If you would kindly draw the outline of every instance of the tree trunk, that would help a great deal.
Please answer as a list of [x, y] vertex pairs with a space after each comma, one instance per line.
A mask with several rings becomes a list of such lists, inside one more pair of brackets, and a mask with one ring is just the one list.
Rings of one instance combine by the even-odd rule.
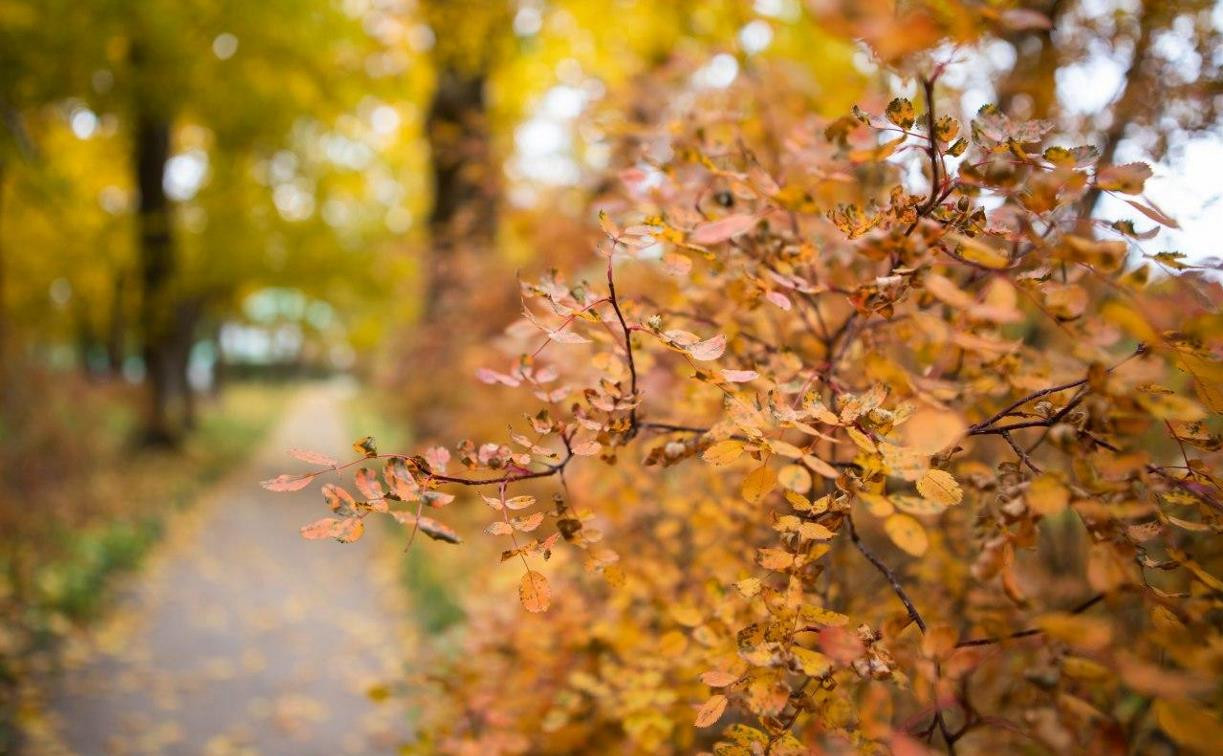
[[491, 246], [495, 227], [495, 170], [491, 163], [483, 75], [444, 69], [439, 75], [427, 122], [427, 130], [432, 156], [434, 200], [429, 222], [431, 249], [426, 262], [424, 304], [422, 320], [425, 324], [443, 323], [463, 295], [463, 284], [472, 251]]
[[470, 342], [482, 336], [479, 329], [498, 319], [489, 315], [502, 298], [478, 289], [473, 277], [478, 265], [484, 266], [491, 257], [495, 236], [497, 167], [493, 163], [487, 122], [484, 74], [442, 68], [427, 120], [427, 132], [432, 155], [434, 202], [428, 221], [430, 239], [421, 264], [423, 291], [420, 319], [399, 371], [409, 389], [407, 397], [415, 430], [423, 438], [439, 437], [458, 400], [447, 381], [423, 381], [412, 379], [422, 364], [458, 369], [458, 363]]
[[7, 277], [5, 250], [3, 235], [3, 209], [4, 191], [6, 187], [6, 163], [0, 159], [0, 425], [8, 419], [8, 408], [10, 404], [10, 364], [8, 352], [10, 348], [9, 339], [8, 304], [6, 295]]
[[[998, 87], [998, 105], [1004, 112], [1030, 119], [1047, 119], [1055, 116], [1057, 109], [1057, 95], [1056, 74], [1061, 62], [1061, 55], [1052, 37], [1070, 3], [1065, 0], [1049, 0], [1043, 4], [1029, 6], [1034, 10], [1040, 11], [1049, 18], [1051, 25], [1049, 29], [1036, 29], [1007, 35], [1006, 39], [1016, 50], [1016, 61], [1010, 72], [1003, 78]], [[1016, 113], [1015, 102], [1020, 95], [1030, 98], [1031, 102], [1027, 112]]]
[[170, 417], [171, 387], [174, 367], [172, 357], [173, 316], [170, 286], [174, 268], [174, 253], [171, 232], [170, 206], [163, 187], [164, 170], [170, 155], [170, 119], [148, 113], [138, 108], [133, 139], [134, 161], [139, 195], [139, 277], [142, 288], [140, 314], [148, 393], [143, 440], [150, 445], [174, 445], [178, 439], [178, 430]]
[[202, 301], [197, 298], [191, 298], [178, 304], [175, 309], [175, 325], [172, 342], [173, 376], [173, 387], [179, 399], [183, 425], [189, 431], [196, 427], [196, 408], [195, 395], [190, 382], [189, 370], [191, 353], [195, 342], [196, 331], [202, 309]]
[[107, 368], [111, 377], [119, 376], [122, 372], [125, 353], [126, 319], [124, 307], [126, 298], [126, 285], [127, 275], [125, 271], [121, 270], [116, 273], [113, 283], [112, 304], [106, 335], [106, 352]]

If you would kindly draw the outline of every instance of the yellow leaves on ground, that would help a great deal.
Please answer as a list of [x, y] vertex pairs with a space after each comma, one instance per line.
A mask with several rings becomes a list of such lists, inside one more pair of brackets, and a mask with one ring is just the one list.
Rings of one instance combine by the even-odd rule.
[[963, 495], [961, 488], [952, 475], [943, 470], [933, 469], [926, 472], [918, 481], [916, 485], [919, 492], [923, 497], [947, 506], [957, 505], [962, 499]]
[[743, 451], [743, 443], [737, 440], [730, 439], [714, 443], [702, 453], [702, 459], [708, 463], [716, 467], [728, 465], [737, 460]]
[[538, 572], [529, 570], [523, 575], [519, 585], [519, 597], [524, 608], [533, 613], [539, 613], [547, 611], [551, 602], [551, 593], [550, 586], [545, 576]]
[[923, 525], [912, 516], [896, 512], [883, 521], [883, 527], [888, 536], [898, 548], [915, 557], [922, 557], [926, 552], [929, 545], [928, 537]]
[[766, 465], [753, 470], [744, 481], [741, 490], [742, 497], [751, 504], [758, 504], [770, 493], [776, 488], [778, 481], [777, 473]]
[[715, 694], [708, 699], [701, 707], [698, 712], [694, 724], [698, 727], [708, 727], [716, 723], [722, 716], [727, 706], [728, 700], [726, 696], [721, 694]]

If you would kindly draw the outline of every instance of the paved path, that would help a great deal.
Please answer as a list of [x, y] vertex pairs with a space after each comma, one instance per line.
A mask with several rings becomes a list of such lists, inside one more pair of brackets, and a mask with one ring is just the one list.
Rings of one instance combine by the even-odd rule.
[[177, 519], [168, 538], [104, 624], [67, 647], [67, 673], [50, 697], [51, 725], [61, 744], [36, 743], [34, 751], [57, 750], [83, 754], [180, 753], [340, 754], [393, 752], [406, 736], [402, 711], [392, 702], [376, 704], [365, 694], [373, 685], [403, 678], [400, 660], [406, 647], [393, 577], [396, 548], [380, 540], [381, 527], [370, 527], [363, 541], [353, 545], [302, 540], [297, 528], [326, 514], [316, 486], [295, 495], [262, 491], [257, 482], [304, 466], [285, 455], [286, 448], [303, 447], [343, 457], [351, 456], [342, 410], [343, 389], [335, 384], [304, 389], [292, 400], [281, 423], [253, 459], [199, 501], [193, 511]]

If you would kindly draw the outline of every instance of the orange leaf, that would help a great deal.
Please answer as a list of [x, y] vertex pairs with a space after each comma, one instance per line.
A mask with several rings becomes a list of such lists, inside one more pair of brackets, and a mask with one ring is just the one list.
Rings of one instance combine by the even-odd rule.
[[750, 473], [744, 481], [741, 490], [742, 497], [750, 503], [755, 504], [760, 502], [777, 486], [777, 474], [767, 466], [761, 466]]
[[695, 721], [695, 726], [703, 728], [708, 727], [716, 723], [724, 713], [728, 703], [727, 696], [720, 694], [715, 694], [706, 701], [701, 707], [697, 714]]
[[529, 570], [523, 576], [520, 582], [519, 589], [520, 600], [524, 608], [533, 613], [539, 613], [547, 611], [551, 602], [551, 595], [550, 586], [545, 576], [538, 572]]

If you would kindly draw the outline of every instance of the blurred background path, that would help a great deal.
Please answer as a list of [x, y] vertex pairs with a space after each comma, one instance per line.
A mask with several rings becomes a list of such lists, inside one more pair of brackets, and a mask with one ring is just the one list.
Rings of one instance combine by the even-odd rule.
[[304, 541], [298, 527], [323, 515], [317, 485], [299, 494], [272, 494], [257, 483], [298, 466], [284, 451], [295, 446], [350, 457], [342, 407], [347, 387], [336, 382], [304, 388], [291, 400], [277, 428], [248, 463], [235, 471], [174, 523], [167, 538], [109, 616], [86, 637], [69, 642], [64, 678], [49, 695], [47, 742], [29, 744], [37, 753], [52, 750], [81, 753], [226, 753], [315, 754], [389, 752], [406, 737], [403, 717], [392, 704], [373, 703], [369, 689], [400, 677], [402, 610], [396, 604], [393, 561], [398, 550], [379, 543], [380, 530], [372, 527], [358, 544]]

